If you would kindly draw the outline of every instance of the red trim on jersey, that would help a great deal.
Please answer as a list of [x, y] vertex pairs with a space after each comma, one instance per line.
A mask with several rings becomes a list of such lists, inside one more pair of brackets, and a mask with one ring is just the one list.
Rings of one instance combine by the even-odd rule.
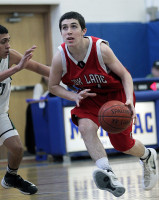
[[63, 83], [69, 86], [73, 86], [73, 85], [81, 89], [90, 88], [92, 92], [103, 93], [110, 91], [115, 91], [123, 88], [120, 78], [112, 72], [108, 74], [102, 67], [99, 62], [97, 53], [96, 42], [100, 39], [95, 37], [90, 37], [92, 40], [92, 46], [91, 51], [85, 64], [84, 68], [79, 67], [68, 55], [66, 50], [66, 46], [65, 43], [61, 44], [62, 49], [63, 49], [66, 60], [66, 63], [67, 71], [62, 78]]

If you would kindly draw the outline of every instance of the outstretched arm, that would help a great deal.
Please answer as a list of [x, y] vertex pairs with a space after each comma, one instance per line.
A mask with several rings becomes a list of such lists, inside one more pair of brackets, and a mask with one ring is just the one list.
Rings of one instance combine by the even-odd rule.
[[[44, 76], [49, 77], [50, 69], [51, 68], [47, 66], [31, 59], [25, 64], [25, 69], [29, 70]], [[18, 64], [20, 61], [23, 55], [18, 52], [17, 51], [12, 49], [11, 51], [10, 49], [10, 57], [9, 66], [12, 66], [14, 64]]]
[[37, 46], [34, 46], [32, 47], [25, 52], [25, 53], [22, 57], [20, 61], [17, 65], [12, 68], [7, 69], [7, 70], [0, 73], [0, 82], [1, 82], [7, 78], [11, 76], [19, 71], [20, 71], [25, 68], [26, 65], [28, 61], [32, 58], [32, 54], [36, 47]]

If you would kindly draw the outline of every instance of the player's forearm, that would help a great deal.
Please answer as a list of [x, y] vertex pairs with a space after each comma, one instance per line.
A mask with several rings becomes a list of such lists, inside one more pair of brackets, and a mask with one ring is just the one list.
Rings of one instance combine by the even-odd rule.
[[133, 101], [133, 90], [134, 92], [133, 87], [133, 81], [129, 73], [128, 72], [127, 76], [125, 76], [122, 80], [123, 85], [125, 92], [126, 96], [126, 100], [130, 100]]
[[49, 92], [56, 96], [66, 99], [71, 101], [75, 101], [76, 98], [75, 98], [77, 94], [74, 92], [66, 90], [65, 88], [60, 85], [57, 85], [53, 86], [49, 86]]
[[26, 66], [25, 68], [28, 70], [29, 70], [44, 76], [49, 77], [50, 69], [50, 67], [37, 62], [32, 60], [30, 60]]
[[4, 81], [6, 79], [19, 71], [19, 68], [18, 70], [17, 66], [10, 68], [5, 71], [1, 72], [0, 73], [0, 82]]

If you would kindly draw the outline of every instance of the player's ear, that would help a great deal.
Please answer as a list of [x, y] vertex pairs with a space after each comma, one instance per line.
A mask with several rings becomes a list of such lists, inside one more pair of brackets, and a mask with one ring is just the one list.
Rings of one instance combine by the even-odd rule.
[[81, 31], [83, 32], [83, 36], [86, 34], [87, 30], [87, 28], [85, 28]]

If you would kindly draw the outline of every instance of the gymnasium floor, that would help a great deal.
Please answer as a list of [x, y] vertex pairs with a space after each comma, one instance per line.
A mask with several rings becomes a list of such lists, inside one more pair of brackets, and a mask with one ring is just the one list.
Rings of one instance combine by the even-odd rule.
[[[46, 161], [44, 162], [36, 162], [34, 159], [30, 160], [23, 160], [19, 172], [22, 176], [24, 178], [34, 183], [38, 186], [39, 190], [37, 194], [33, 195], [24, 195], [20, 193], [18, 189], [3, 189], [0, 185], [0, 200], [114, 200], [118, 199], [125, 200], [159, 200], [159, 180], [155, 188], [150, 191], [145, 191], [142, 189], [141, 180], [142, 170], [140, 164], [136, 158], [124, 155], [117, 155], [115, 156], [108, 156], [112, 167], [117, 176], [123, 183], [126, 188], [126, 193], [122, 196], [117, 198], [108, 192], [97, 189], [93, 181], [92, 176], [92, 172], [95, 166], [91, 159], [75, 160], [70, 162], [58, 163]], [[6, 162], [0, 161], [0, 178], [2, 178], [5, 172]], [[159, 166], [159, 160], [158, 163]]]

